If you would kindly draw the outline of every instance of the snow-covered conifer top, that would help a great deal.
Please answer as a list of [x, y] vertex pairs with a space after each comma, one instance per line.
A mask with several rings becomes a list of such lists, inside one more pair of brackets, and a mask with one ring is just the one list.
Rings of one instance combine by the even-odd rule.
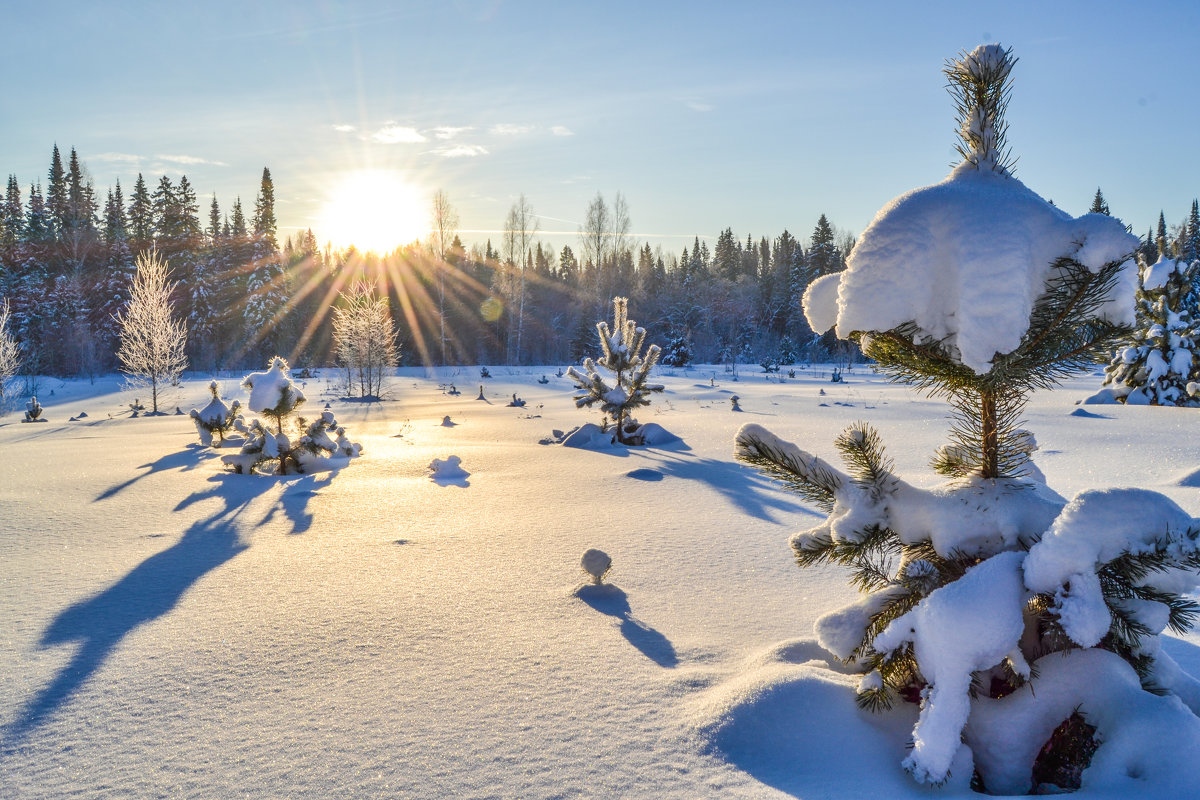
[[294, 385], [288, 371], [288, 363], [282, 358], [276, 357], [267, 371], [249, 374], [243, 381], [242, 386], [250, 390], [249, 403], [250, 410], [256, 413], [263, 413], [277, 409], [286, 392], [290, 391], [291, 395], [294, 400], [293, 407], [303, 403], [306, 398], [299, 388]]
[[[865, 230], [848, 259], [846, 271], [823, 277], [806, 292], [804, 310], [814, 330], [823, 331], [834, 325], [840, 338], [855, 332], [887, 331], [908, 323], [916, 324], [916, 341], [944, 340], [961, 362], [979, 374], [987, 373], [996, 354], [1014, 351], [1029, 327], [1031, 313], [1057, 258], [1071, 257], [1093, 272], [1132, 253], [1138, 242], [1117, 219], [1097, 213], [1074, 218], [1033, 192], [995, 160], [997, 144], [985, 130], [976, 131], [970, 126], [982, 124], [970, 107], [962, 107], [963, 162], [942, 182], [906, 193], [885, 206]], [[1100, 316], [1113, 322], [1132, 324], [1137, 275], [1133, 262], [1129, 261]], [[968, 73], [998, 57], [987, 45], [955, 63]], [[953, 84], [957, 76], [953, 66], [946, 71]]]

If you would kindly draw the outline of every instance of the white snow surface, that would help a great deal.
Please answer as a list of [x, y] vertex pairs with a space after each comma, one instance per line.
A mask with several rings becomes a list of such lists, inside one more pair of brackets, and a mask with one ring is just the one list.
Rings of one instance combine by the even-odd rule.
[[[199, 446], [188, 416], [131, 417], [119, 375], [79, 381], [45, 380], [38, 393], [50, 423], [22, 426], [19, 413], [0, 418], [0, 796], [14, 800], [78, 797], [423, 798], [567, 797], [742, 798], [978, 798], [969, 789], [971, 748], [960, 747], [945, 787], [918, 785], [901, 768], [918, 710], [910, 704], [876, 716], [854, 707], [859, 676], [847, 674], [810, 636], [817, 619], [856, 601], [843, 569], [797, 569], [788, 544], [793, 531], [814, 526], [819, 513], [730, 458], [730, 442], [745, 416], [728, 412], [734, 393], [775, 432], [837, 465], [833, 437], [851, 421], [868, 420], [879, 429], [900, 476], [917, 488], [936, 485], [927, 460], [946, 437], [946, 405], [856, 368], [832, 386], [829, 367], [804, 368], [783, 384], [744, 365], [737, 383], [719, 366], [659, 370], [666, 393], [638, 414], [681, 437], [661, 446], [591, 450], [537, 444], [550, 433], [600, 418], [575, 408], [567, 377], [536, 383], [556, 365], [494, 371], [488, 393], [524, 396], [540, 414], [443, 394], [440, 384], [469, 383], [476, 369], [400, 370], [380, 403], [342, 403], [332, 390], [333, 372], [299, 385], [314, 403], [320, 398], [365, 447], [351, 469], [283, 478], [229, 475], [216, 452]], [[1166, 494], [1189, 515], [1200, 515], [1194, 416], [1180, 408], [1090, 405], [1097, 413], [1074, 417], [1075, 402], [1097, 391], [1103, 376], [1093, 374], [1032, 398], [1026, 418], [1041, 447], [1035, 455], [1051, 489], [1068, 498], [1090, 489], [1135, 485]], [[1194, 791], [1195, 722], [1175, 702], [1130, 689], [1078, 797], [1180, 798]], [[621, 586], [579, 595], [581, 553], [595, 543], [618, 556]], [[1200, 671], [1200, 637], [1162, 636], [1177, 693]], [[471, 468], [470, 486], [451, 490], [428, 479], [428, 463], [456, 452]], [[209, 375], [183, 381], [183, 408], [207, 402]], [[1091, 666], [1106, 699], [1121, 689], [1121, 666]], [[220, 377], [222, 397], [246, 401], [237, 374]], [[1038, 665], [1042, 682], [1061, 659]], [[447, 413], [462, 425], [437, 425]]]
[[[1138, 243], [1118, 219], [1092, 213], [1075, 218], [1041, 198], [1014, 177], [963, 164], [940, 183], [908, 192], [882, 208], [861, 236], [837, 279], [836, 309], [830, 307], [834, 277], [826, 278], [805, 294], [805, 313], [814, 330], [825, 331], [833, 317], [839, 337], [845, 338], [855, 331], [885, 331], [913, 321], [919, 341], [944, 340], [957, 351], [960, 361], [979, 374], [987, 373], [996, 354], [1014, 351], [1029, 327], [1032, 308], [1057, 258], [1071, 256], [1092, 271], [1132, 253]], [[1129, 260], [1102, 316], [1132, 325], [1137, 277], [1135, 263]]]

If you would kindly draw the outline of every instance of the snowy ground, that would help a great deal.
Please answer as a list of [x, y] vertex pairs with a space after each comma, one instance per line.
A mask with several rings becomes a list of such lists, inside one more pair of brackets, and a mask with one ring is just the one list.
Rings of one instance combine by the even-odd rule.
[[[830, 667], [812, 638], [813, 619], [853, 598], [837, 570], [800, 572], [791, 561], [787, 536], [818, 519], [812, 511], [731, 458], [733, 434], [751, 420], [830, 459], [836, 432], [861, 418], [879, 427], [902, 476], [922, 486], [938, 482], [925, 463], [945, 433], [945, 406], [858, 369], [837, 385], [818, 367], [781, 383], [745, 366], [737, 383], [719, 367], [661, 371], [667, 391], [639, 416], [682, 437], [674, 446], [598, 452], [538, 443], [598, 415], [574, 409], [569, 380], [550, 369], [493, 369], [480, 401], [478, 370], [401, 371], [384, 403], [339, 402], [323, 377], [306, 382], [310, 412], [330, 404], [365, 454], [340, 472], [278, 479], [226, 474], [216, 451], [200, 448], [188, 416], [131, 417], [127, 405], [138, 393], [121, 390], [116, 378], [66, 383], [48, 379], [39, 394], [48, 423], [22, 424], [18, 413], [0, 419], [0, 797], [86, 797], [782, 797], [819, 798], [973, 796], [967, 789], [917, 787], [900, 769], [915, 709], [874, 717], [854, 709], [852, 680]], [[1094, 375], [1034, 397], [1027, 418], [1042, 447], [1034, 459], [1060, 494], [1113, 485], [1159, 489], [1200, 517], [1200, 453], [1192, 411], [1145, 407], [1075, 406], [1100, 384]], [[591, 545], [613, 556], [612, 589], [583, 592], [579, 557]], [[196, 376], [169, 403], [186, 409], [206, 403], [209, 376]], [[1170, 642], [1170, 653], [1193, 674], [1200, 673], [1200, 638]], [[431, 477], [427, 465], [453, 454], [466, 475]], [[222, 381], [226, 397], [246, 398], [231, 375]], [[507, 407], [513, 392], [528, 401], [524, 408]], [[451, 397], [439, 386], [451, 380], [462, 393]]]

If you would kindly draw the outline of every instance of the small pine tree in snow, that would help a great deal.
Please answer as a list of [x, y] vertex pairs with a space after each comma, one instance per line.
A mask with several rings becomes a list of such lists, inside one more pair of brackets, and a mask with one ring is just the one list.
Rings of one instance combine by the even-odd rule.
[[[646, 331], [627, 318], [627, 298], [617, 297], [613, 299], [614, 319], [611, 329], [605, 320], [596, 325], [603, 353], [601, 360], [585, 359], [582, 372], [571, 366], [566, 374], [574, 380], [580, 392], [574, 397], [577, 407], [590, 407], [598, 403], [607, 421], [612, 420], [617, 441], [625, 445], [642, 443], [637, 424], [630, 416], [633, 409], [650, 404], [649, 394], [663, 391], [663, 385], [649, 384], [647, 380], [661, 353], [661, 349], [656, 345], [650, 345], [643, 356], [642, 349], [645, 343]], [[611, 379], [606, 379], [600, 372], [600, 368], [612, 373]]]
[[[1134, 265], [1127, 257], [1139, 244], [1114, 218], [1093, 214], [1075, 219], [1036, 196], [1011, 175], [1004, 140], [1011, 52], [988, 44], [947, 65], [950, 87], [959, 105], [962, 164], [941, 184], [911, 192], [884, 208], [863, 234], [842, 273], [815, 281], [805, 295], [805, 312], [813, 329], [856, 338], [885, 374], [950, 400], [954, 416], [950, 440], [932, 462], [951, 482], [933, 489], [917, 488], [896, 476], [878, 433], [864, 422], [849, 427], [835, 441], [846, 472], [752, 424], [737, 434], [735, 455], [794, 490], [829, 516], [822, 524], [791, 538], [800, 567], [830, 563], [848, 567], [862, 600], [817, 620], [816, 637], [827, 650], [860, 670], [859, 705], [883, 711], [900, 698], [922, 705], [905, 768], [921, 782], [944, 782], [968, 745], [985, 790], [1003, 795], [1028, 792], [1042, 745], [1070, 763], [1054, 765], [1056, 774], [1080, 774], [1097, 741], [1102, 752], [1118, 713], [1105, 705], [1133, 680], [1157, 692], [1175, 692], [1193, 709], [1175, 703], [1166, 713], [1200, 713], [1200, 694], [1158, 645], [1159, 633], [1189, 629], [1200, 607], [1185, 595], [1200, 585], [1200, 526], [1167, 497], [1138, 489], [1085, 492], [1069, 503], [1047, 487], [1029, 459], [1037, 444], [1018, 422], [1027, 394], [1089, 364], [1127, 332], [1133, 319]], [[1077, 712], [1096, 728], [1089, 746], [1067, 747], [1064, 739], [1090, 739], [1070, 720]]]
[[[250, 391], [248, 409], [267, 417], [270, 423], [265, 425], [257, 418], [247, 425], [235, 421], [235, 427], [246, 435], [246, 440], [238, 454], [222, 456], [222, 461], [238, 473], [252, 473], [264, 464], [272, 465], [276, 475], [309, 472], [338, 465], [333, 459], [349, 459], [361, 454], [361, 445], [350, 442], [330, 411], [325, 411], [312, 423], [299, 416], [290, 425], [291, 417], [306, 399], [302, 391], [293, 384], [286, 360], [278, 356], [272, 359], [267, 371], [248, 375], [241, 385]], [[291, 436], [285, 429], [285, 421], [292, 430]]]
[[1138, 294], [1139, 326], [1128, 346], [1119, 349], [1106, 370], [1105, 386], [1110, 386], [1113, 397], [1130, 405], [1200, 406], [1200, 399], [1188, 393], [1187, 385], [1200, 379], [1200, 360], [1194, 350], [1200, 342], [1200, 317], [1197, 313], [1196, 283], [1200, 278], [1200, 261], [1188, 262], [1171, 258], [1161, 251], [1158, 260], [1140, 270], [1140, 288]]
[[691, 346], [686, 337], [681, 335], [671, 339], [663, 350], [661, 361], [665, 366], [674, 367], [684, 367], [691, 363], [694, 358]]
[[202, 444], [206, 446], [213, 446], [213, 435], [217, 436], [216, 446], [220, 447], [224, 442], [225, 434], [234, 429], [241, 418], [239, 401], [234, 400], [230, 405], [220, 398], [218, 382], [214, 380], [210, 384], [211, 399], [205, 407], [199, 410], [193, 409], [189, 413], [193, 420]]

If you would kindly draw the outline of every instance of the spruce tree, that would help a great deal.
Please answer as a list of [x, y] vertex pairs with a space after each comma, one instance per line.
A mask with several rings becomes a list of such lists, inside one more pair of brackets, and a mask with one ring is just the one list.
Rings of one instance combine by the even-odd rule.
[[151, 246], [154, 235], [154, 208], [153, 201], [146, 185], [143, 175], [139, 173], [130, 197], [130, 203], [128, 213], [128, 226], [130, 243], [132, 248], [136, 253], [147, 249]]
[[1100, 188], [1098, 187], [1095, 194], [1089, 213], [1096, 213], [1110, 216], [1111, 212], [1109, 206], [1103, 196]]
[[1139, 270], [1138, 326], [1126, 346], [1119, 348], [1106, 370], [1105, 386], [1111, 386], [1112, 397], [1130, 405], [1200, 406], [1200, 398], [1188, 390], [1200, 380], [1200, 356], [1194, 351], [1200, 343], [1200, 312], [1197, 295], [1197, 282], [1200, 278], [1200, 261], [1175, 260], [1161, 251], [1158, 260]]

